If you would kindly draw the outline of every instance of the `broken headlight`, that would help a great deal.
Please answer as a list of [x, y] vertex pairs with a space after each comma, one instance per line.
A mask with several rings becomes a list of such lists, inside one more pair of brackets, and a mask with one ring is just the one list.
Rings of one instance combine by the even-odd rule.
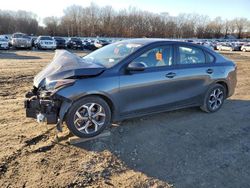
[[72, 85], [73, 85], [76, 80], [72, 79], [67, 79], [55, 80], [49, 81], [51, 80], [46, 79], [45, 88], [46, 90], [51, 91], [59, 89], [65, 87]]

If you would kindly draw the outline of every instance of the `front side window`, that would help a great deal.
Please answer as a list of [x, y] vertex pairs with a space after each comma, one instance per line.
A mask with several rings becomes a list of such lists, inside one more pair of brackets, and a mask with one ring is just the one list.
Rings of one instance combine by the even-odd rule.
[[169, 46], [162, 46], [154, 48], [144, 53], [140, 56], [136, 58], [133, 62], [139, 62], [144, 64], [146, 68], [147, 67], [156, 67], [167, 66], [171, 66], [173, 63], [173, 50], [172, 46], [168, 45]]
[[199, 48], [183, 46], [179, 46], [179, 60], [178, 64], [184, 64], [182, 65], [193, 64], [201, 64], [206, 62], [205, 53], [204, 55], [203, 50], [199, 49]]

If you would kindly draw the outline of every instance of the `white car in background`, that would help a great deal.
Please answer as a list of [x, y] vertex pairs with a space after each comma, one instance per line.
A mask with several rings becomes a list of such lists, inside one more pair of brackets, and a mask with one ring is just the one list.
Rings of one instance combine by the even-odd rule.
[[21, 48], [30, 49], [32, 48], [32, 44], [31, 37], [30, 37], [27, 35], [23, 33], [14, 33], [12, 36], [12, 38], [10, 42], [11, 46], [14, 48]]
[[8, 50], [9, 48], [9, 43], [7, 39], [3, 37], [0, 37], [0, 49], [3, 49]]
[[52, 37], [48, 36], [40, 36], [36, 39], [35, 44], [35, 46], [39, 49], [46, 49], [55, 50], [56, 48], [56, 42]]
[[245, 44], [241, 46], [241, 51], [245, 52], [250, 51], [250, 42], [249, 44]]
[[219, 43], [221, 44], [217, 45], [217, 49], [220, 51], [238, 51], [239, 49], [239, 47], [234, 45], [230, 43]]

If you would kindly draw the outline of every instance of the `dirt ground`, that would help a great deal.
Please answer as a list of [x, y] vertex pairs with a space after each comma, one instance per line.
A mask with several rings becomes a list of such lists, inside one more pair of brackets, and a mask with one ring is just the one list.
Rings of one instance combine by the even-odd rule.
[[65, 126], [59, 137], [59, 143], [53, 142], [56, 131], [53, 125], [38, 124], [32, 119], [25, 118], [23, 105], [24, 95], [32, 86], [33, 77], [38, 72], [53, 58], [54, 52], [22, 51], [0, 51], [0, 187], [139, 187], [250, 187], [250, 53], [229, 53], [223, 54], [236, 62], [238, 66], [238, 82], [235, 94], [225, 102], [224, 106], [219, 112], [211, 114], [202, 113], [198, 108], [187, 109], [163, 113], [125, 121], [110, 128], [111, 136], [75, 145], [70, 145], [67, 139], [71, 136]]

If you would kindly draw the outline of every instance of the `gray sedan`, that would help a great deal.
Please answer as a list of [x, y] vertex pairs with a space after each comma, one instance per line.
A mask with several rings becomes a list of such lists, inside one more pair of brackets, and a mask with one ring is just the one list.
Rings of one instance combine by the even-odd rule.
[[25, 104], [27, 117], [36, 118], [39, 122], [46, 121], [50, 124], [56, 124], [59, 131], [64, 120], [72, 133], [80, 137], [93, 137], [100, 133], [109, 125], [113, 122], [149, 114], [189, 107], [199, 106], [203, 111], [210, 113], [218, 111], [222, 106], [225, 99], [233, 95], [236, 84], [236, 64], [210, 49], [199, 45], [184, 42], [161, 40], [163, 39], [135, 39], [122, 41], [108, 45], [81, 58], [67, 51], [57, 51], [53, 61], [34, 78], [34, 88], [26, 94]]

